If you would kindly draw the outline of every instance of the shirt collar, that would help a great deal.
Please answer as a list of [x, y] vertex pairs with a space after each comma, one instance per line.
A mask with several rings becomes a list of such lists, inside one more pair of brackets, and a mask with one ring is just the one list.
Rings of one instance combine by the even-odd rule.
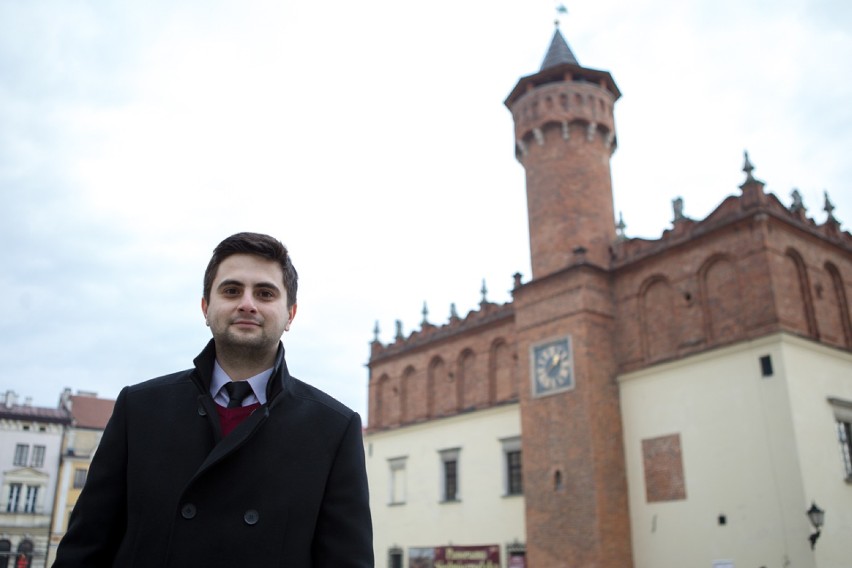
[[[253, 394], [248, 396], [243, 402], [243, 407], [257, 402], [264, 405], [267, 401], [267, 384], [274, 368], [270, 368], [256, 375], [251, 377], [246, 380], [252, 388]], [[214, 361], [211, 383], [209, 391], [215, 402], [222, 406], [227, 406], [229, 397], [223, 386], [232, 380], [222, 368], [217, 361]]]

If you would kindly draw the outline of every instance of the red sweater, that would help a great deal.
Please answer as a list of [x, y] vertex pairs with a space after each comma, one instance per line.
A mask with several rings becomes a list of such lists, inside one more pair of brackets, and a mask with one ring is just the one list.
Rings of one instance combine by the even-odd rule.
[[228, 408], [216, 405], [220, 420], [223, 437], [228, 435], [234, 429], [257, 408], [261, 406], [259, 402], [251, 405], [240, 407]]

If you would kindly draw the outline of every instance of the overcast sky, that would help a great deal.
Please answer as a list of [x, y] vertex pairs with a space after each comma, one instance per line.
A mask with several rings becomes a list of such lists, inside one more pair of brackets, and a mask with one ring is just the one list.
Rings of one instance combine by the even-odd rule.
[[[406, 334], [418, 328], [426, 301], [431, 323], [445, 324], [453, 301], [462, 317], [478, 305], [483, 278], [490, 302], [509, 302], [513, 273], [530, 274], [523, 168], [514, 160], [512, 119], [502, 102], [520, 77], [537, 72], [552, 36], [556, 4], [550, 0], [465, 0], [325, 2], [148, 0], [144, 2], [0, 0], [0, 234], [4, 250], [0, 284], [7, 294], [0, 326], [0, 387], [53, 408], [64, 386], [114, 398], [122, 386], [187, 367], [209, 338], [200, 310], [202, 273], [213, 248], [225, 236], [243, 230], [270, 232], [288, 245], [300, 274], [299, 313], [285, 340], [291, 372], [365, 414], [369, 346], [377, 320], [386, 344], [399, 318]], [[615, 210], [623, 213], [628, 237], [658, 238], [672, 223], [671, 199], [684, 198], [684, 215], [701, 220], [743, 182], [742, 152], [748, 148], [758, 178], [788, 206], [793, 187], [801, 191], [810, 216], [823, 223], [823, 190], [828, 190], [845, 231], [852, 222], [852, 4], [843, 1], [669, 0], [569, 2], [560, 28], [581, 65], [610, 71], [623, 94], [615, 109], [619, 147], [612, 160]]]

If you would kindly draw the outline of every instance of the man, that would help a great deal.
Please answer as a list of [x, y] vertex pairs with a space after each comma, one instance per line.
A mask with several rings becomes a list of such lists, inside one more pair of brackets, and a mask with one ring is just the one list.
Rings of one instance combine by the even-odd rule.
[[296, 315], [297, 275], [285, 247], [271, 236], [241, 232], [219, 243], [206, 269], [201, 309], [214, 337], [194, 362], [194, 368], [124, 388], [119, 395], [65, 535], [58, 548], [54, 568], [144, 567], [219, 567], [356, 568], [373, 567], [372, 531], [359, 415], [316, 388], [289, 376], [280, 339]]

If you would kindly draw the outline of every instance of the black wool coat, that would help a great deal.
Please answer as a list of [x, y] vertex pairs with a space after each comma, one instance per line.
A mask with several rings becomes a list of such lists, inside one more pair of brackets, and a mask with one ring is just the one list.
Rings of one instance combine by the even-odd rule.
[[192, 568], [284, 567], [289, 568], [373, 568], [372, 533], [360, 416], [321, 391], [288, 375], [282, 345], [267, 389], [268, 401], [223, 439], [215, 404], [208, 392], [216, 353], [213, 340], [195, 360], [195, 368], [123, 388], [93, 460], [84, 488], [70, 518], [69, 527], [58, 548], [54, 568]]

